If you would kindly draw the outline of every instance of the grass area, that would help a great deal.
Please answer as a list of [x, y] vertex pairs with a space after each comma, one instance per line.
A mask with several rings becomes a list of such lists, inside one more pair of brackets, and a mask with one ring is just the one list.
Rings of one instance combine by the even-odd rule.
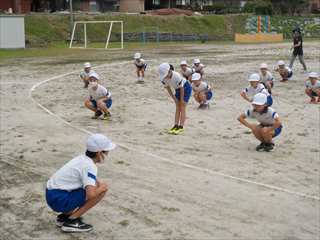
[[[120, 43], [111, 43], [111, 50], [91, 49], [79, 49], [77, 48], [69, 49], [69, 46], [64, 42], [55, 42], [44, 48], [37, 48], [15, 49], [0, 49], [0, 59], [18, 58], [41, 57], [52, 57], [63, 56], [65, 57], [75, 55], [89, 55], [94, 52], [100, 51], [106, 51], [104, 52], [112, 51], [112, 48], [116, 48], [120, 47]], [[124, 42], [124, 51], [138, 50], [148, 49], [152, 49], [156, 47], [165, 47], [181, 45], [181, 42], [160, 42], [162, 43], [151, 42], [144, 44], [137, 42], [128, 42], [130, 43]], [[104, 47], [104, 44], [100, 43], [95, 43], [87, 46], [93, 48]], [[186, 44], [203, 44], [199, 42], [189, 42]], [[228, 42], [215, 42], [215, 44], [224, 44]]]
[[[116, 15], [104, 14], [97, 15], [75, 14], [75, 21], [92, 20], [120, 20], [124, 21], [124, 29], [125, 33], [133, 33], [138, 34], [142, 32], [153, 32], [157, 31], [163, 33], [190, 34], [204, 34], [209, 35], [211, 39], [223, 41], [228, 40], [233, 40], [234, 33], [245, 33], [246, 20], [250, 15], [217, 15], [195, 16], [158, 16], [136, 15], [120, 14]], [[70, 36], [70, 19], [69, 15], [42, 14], [33, 14], [25, 16], [26, 30], [26, 39], [30, 47], [45, 47], [55, 42], [60, 42], [69, 40]], [[272, 16], [271, 20], [273, 28], [278, 32], [282, 32], [286, 38], [291, 38], [291, 31], [294, 26], [299, 26], [303, 28], [307, 31], [305, 37], [320, 36], [320, 24], [313, 24], [315, 16], [296, 17], [280, 16]], [[105, 24], [91, 24], [87, 26], [87, 36], [92, 42], [105, 40], [108, 28]], [[112, 39], [120, 39], [120, 24], [115, 24], [113, 30]], [[79, 25], [75, 39], [83, 42], [83, 26]], [[139, 39], [141, 35], [137, 35]]]
[[[157, 16], [135, 15], [99, 15], [95, 16], [87, 15], [75, 15], [75, 21], [92, 20], [120, 20], [124, 21], [124, 32], [129, 33], [153, 32], [156, 31], [163, 33], [192, 34], [206, 34], [211, 36], [215, 36], [218, 40], [231, 40], [235, 31], [244, 32], [244, 26], [245, 16], [226, 17], [221, 15], [197, 16]], [[67, 41], [70, 37], [70, 19], [68, 15], [61, 15], [38, 14], [34, 15], [28, 15], [25, 17], [26, 31], [26, 40], [30, 46], [47, 46], [49, 43], [57, 41]], [[104, 24], [91, 24], [87, 26], [87, 36], [93, 40], [100, 40], [105, 39], [108, 27]], [[83, 39], [83, 29], [80, 25], [78, 33], [74, 38], [81, 40]], [[119, 37], [120, 25], [115, 24], [113, 29], [116, 34], [111, 36]]]

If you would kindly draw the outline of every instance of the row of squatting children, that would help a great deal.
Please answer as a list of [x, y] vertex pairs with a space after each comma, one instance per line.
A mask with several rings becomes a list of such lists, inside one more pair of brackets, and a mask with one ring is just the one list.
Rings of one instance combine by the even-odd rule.
[[88, 96], [85, 100], [84, 105], [90, 110], [94, 112], [94, 117], [93, 115], [92, 119], [98, 119], [102, 114], [103, 116], [102, 120], [107, 120], [111, 117], [110, 109], [112, 105], [112, 103], [111, 92], [106, 89], [105, 87], [100, 84], [99, 83], [100, 78], [98, 74], [94, 72], [92, 72], [89, 76], [88, 92]]
[[93, 229], [92, 225], [84, 223], [82, 217], [86, 212], [92, 208], [102, 200], [108, 190], [108, 185], [98, 179], [98, 172], [97, 163], [103, 163], [109, 152], [117, 146], [103, 134], [94, 134], [89, 136], [86, 143], [86, 153], [76, 157], [67, 163], [51, 176], [46, 185], [46, 201], [49, 207], [55, 212], [60, 213], [56, 219], [56, 224], [63, 232], [87, 232]]

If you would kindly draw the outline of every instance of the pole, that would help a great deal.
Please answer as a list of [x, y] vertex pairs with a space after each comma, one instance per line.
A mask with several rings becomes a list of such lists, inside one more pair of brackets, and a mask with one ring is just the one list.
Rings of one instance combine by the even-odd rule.
[[73, 11], [72, 0], [69, 0], [69, 4], [70, 18], [70, 28], [72, 31], [74, 23]]

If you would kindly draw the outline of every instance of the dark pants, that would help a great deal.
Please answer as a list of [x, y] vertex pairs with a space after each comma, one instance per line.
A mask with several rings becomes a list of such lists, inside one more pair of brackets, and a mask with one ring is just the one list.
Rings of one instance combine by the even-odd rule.
[[299, 60], [302, 65], [304, 69], [304, 70], [308, 70], [307, 69], [306, 65], [304, 61], [303, 54], [292, 54], [289, 66], [290, 69], [292, 69], [293, 64], [297, 56], [298, 56]]

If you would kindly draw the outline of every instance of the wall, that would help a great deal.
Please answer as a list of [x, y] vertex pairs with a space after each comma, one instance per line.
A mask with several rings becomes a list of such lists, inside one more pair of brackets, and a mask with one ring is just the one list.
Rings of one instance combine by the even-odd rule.
[[24, 20], [24, 16], [8, 15], [0, 15], [0, 48], [25, 48], [25, 31]]
[[120, 12], [143, 12], [144, 10], [144, 0], [120, 0]]

